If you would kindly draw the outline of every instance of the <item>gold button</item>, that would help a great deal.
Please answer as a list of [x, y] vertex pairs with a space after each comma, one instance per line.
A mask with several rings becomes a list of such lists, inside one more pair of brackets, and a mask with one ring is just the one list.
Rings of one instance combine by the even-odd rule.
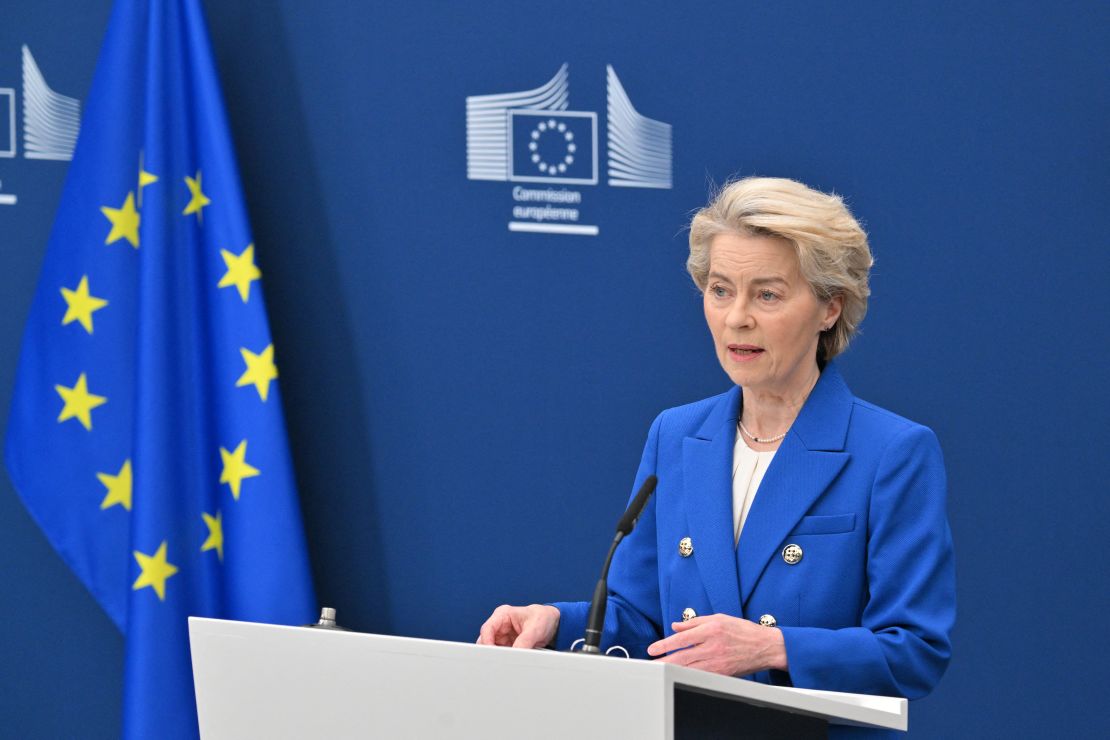
[[782, 557], [785, 562], [790, 565], [794, 565], [800, 562], [803, 558], [804, 553], [801, 547], [796, 544], [789, 544], [782, 550]]
[[681, 557], [686, 558], [692, 555], [694, 550], [692, 540], [689, 536], [681, 538], [678, 546], [678, 550]]
[[773, 615], [767, 614], [763, 614], [759, 620], [759, 624], [765, 627], [777, 627], [777, 621]]
[[685, 622], [695, 618], [697, 614], [694, 609], [688, 607], [683, 610], [682, 615], [682, 620]]

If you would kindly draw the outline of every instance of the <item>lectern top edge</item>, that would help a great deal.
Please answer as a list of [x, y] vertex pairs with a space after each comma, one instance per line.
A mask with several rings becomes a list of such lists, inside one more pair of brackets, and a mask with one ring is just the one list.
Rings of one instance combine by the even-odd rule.
[[[644, 707], [668, 708], [677, 689], [684, 689], [758, 706], [821, 718], [831, 723], [905, 730], [908, 724], [908, 702], [904, 699], [776, 687], [657, 662], [532, 650], [518, 650], [454, 642], [189, 617], [189, 629], [199, 716], [203, 738], [237, 737], [232, 730], [254, 733], [265, 726], [279, 732], [273, 737], [296, 737], [298, 732], [334, 731], [332, 737], [364, 736], [366, 731], [414, 731], [413, 722], [441, 737], [455, 737], [439, 731], [449, 726], [484, 727], [488, 737], [512, 737], [511, 728], [543, 729], [539, 737], [561, 737], [558, 723], [567, 719], [553, 707], [591, 707], [595, 720], [627, 731], [629, 720], [645, 724], [639, 737], [669, 737], [666, 711], [659, 717], [646, 716]], [[396, 714], [398, 703], [410, 706], [407, 714]], [[310, 676], [328, 676], [330, 681], [305, 680]], [[519, 720], [516, 726], [505, 712], [510, 709]], [[509, 705], [496, 697], [515, 696]]]

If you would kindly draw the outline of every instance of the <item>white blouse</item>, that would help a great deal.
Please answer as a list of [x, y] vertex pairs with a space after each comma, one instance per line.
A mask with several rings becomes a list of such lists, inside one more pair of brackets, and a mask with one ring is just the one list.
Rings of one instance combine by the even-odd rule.
[[754, 451], [744, 441], [738, 429], [735, 442], [732, 476], [734, 534], [734, 547], [738, 544], [741, 533], [760, 484], [774, 456], [776, 451]]

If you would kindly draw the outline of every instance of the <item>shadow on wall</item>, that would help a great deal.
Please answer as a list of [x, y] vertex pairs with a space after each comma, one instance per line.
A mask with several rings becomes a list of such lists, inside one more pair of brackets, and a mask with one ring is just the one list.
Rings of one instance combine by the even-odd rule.
[[[259, 256], [281, 376], [281, 386], [318, 601], [338, 609], [340, 623], [354, 630], [390, 633], [384, 564], [377, 548], [380, 526], [375, 494], [371, 489], [371, 449], [362, 387], [365, 371], [358, 366], [332, 239], [299, 88], [289, 82], [296, 78], [280, 10], [267, 1], [252, 0], [230, 4], [206, 3], [209, 21]], [[265, 137], [252, 136], [247, 121], [270, 121]], [[375, 604], [373, 613], [356, 613], [361, 605]], [[367, 488], [352, 492], [352, 482]]]

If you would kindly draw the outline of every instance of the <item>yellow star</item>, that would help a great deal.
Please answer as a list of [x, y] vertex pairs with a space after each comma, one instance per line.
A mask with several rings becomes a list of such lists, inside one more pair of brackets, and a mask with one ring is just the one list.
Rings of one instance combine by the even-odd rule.
[[154, 589], [159, 599], [164, 601], [166, 580], [178, 572], [178, 568], [166, 560], [167, 541], [164, 540], [154, 555], [148, 556], [136, 550], [133, 554], [141, 569], [141, 573], [133, 584], [132, 589], [136, 590], [148, 586]]
[[247, 368], [235, 384], [238, 388], [254, 383], [262, 401], [267, 401], [270, 382], [279, 376], [273, 360], [274, 347], [270, 344], [259, 354], [255, 354], [244, 348], [239, 349]]
[[90, 336], [93, 332], [92, 313], [108, 305], [108, 301], [89, 294], [88, 279], [87, 275], [83, 277], [75, 290], [61, 288], [61, 293], [67, 304], [67, 310], [62, 320], [62, 325], [67, 325], [78, 320]]
[[252, 243], [238, 256], [226, 250], [221, 250], [221, 255], [228, 269], [217, 285], [220, 289], [234, 285], [236, 287], [244, 304], [249, 300], [251, 282], [261, 278], [261, 272], [254, 263], [254, 247]]
[[140, 214], [136, 211], [134, 193], [130, 191], [122, 206], [118, 209], [107, 207], [101, 207], [102, 213], [108, 218], [112, 225], [110, 232], [106, 239], [104, 244], [109, 245], [125, 237], [134, 248], [139, 248], [139, 236]]
[[140, 208], [142, 205], [142, 191], [144, 187], [158, 182], [159, 178], [155, 175], [146, 171], [143, 164], [144, 155], [140, 151], [140, 159], [138, 177], [138, 201]]
[[230, 452], [221, 446], [220, 452], [223, 463], [223, 468], [221, 473], [220, 482], [229, 484], [235, 500], [239, 499], [242, 480], [260, 475], [260, 471], [247, 463], [245, 459], [247, 440], [242, 440], [234, 452]]
[[117, 475], [112, 475], [105, 473], [97, 473], [97, 478], [107, 489], [107, 493], [100, 505], [102, 511], [114, 505], [121, 505], [130, 512], [132, 501], [132, 475], [131, 460], [126, 459]]
[[214, 549], [216, 550], [220, 561], [222, 562], [223, 550], [222, 512], [217, 510], [215, 517], [203, 512], [202, 516], [208, 528], [209, 533], [207, 538], [201, 547], [201, 552]]
[[75, 385], [71, 388], [60, 385], [55, 385], [55, 389], [64, 401], [64, 406], [56, 421], [60, 423], [71, 418], [77, 418], [86, 429], [91, 431], [92, 426], [91, 415], [91, 410], [106, 403], [108, 399], [88, 392], [86, 373], [81, 373]]
[[202, 220], [202, 209], [211, 203], [210, 199], [202, 192], [201, 179], [201, 173], [198, 169], [195, 179], [187, 176], [184, 178], [191, 195], [191, 199], [183, 211], [183, 215], [197, 214], [198, 220]]

